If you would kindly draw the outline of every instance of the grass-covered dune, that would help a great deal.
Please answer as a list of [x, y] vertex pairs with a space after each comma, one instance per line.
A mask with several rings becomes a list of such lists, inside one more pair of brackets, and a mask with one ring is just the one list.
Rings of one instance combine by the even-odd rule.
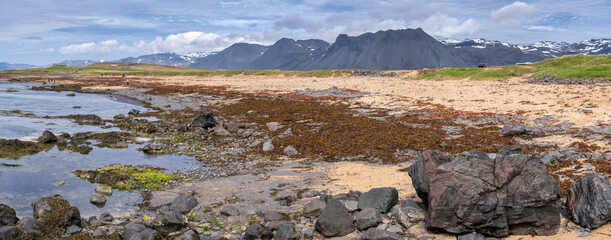
[[549, 59], [539, 62], [527, 65], [521, 65], [497, 66], [486, 68], [451, 68], [438, 71], [424, 72], [416, 78], [418, 79], [447, 80], [464, 79], [468, 78], [472, 80], [485, 80], [508, 79], [512, 77], [518, 77], [530, 74], [536, 77], [548, 76], [560, 78], [607, 78], [611, 77], [611, 55], [594, 55], [596, 56], [578, 54], [580, 55], [572, 55]]

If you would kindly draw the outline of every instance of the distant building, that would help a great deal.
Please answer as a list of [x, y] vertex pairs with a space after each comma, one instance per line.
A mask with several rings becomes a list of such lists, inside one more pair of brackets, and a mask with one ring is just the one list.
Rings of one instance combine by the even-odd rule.
[[56, 67], [67, 67], [67, 63], [55, 63], [51, 66]]
[[478, 68], [485, 68], [489, 66], [485, 63], [479, 63], [478, 66]]
[[99, 62], [102, 63], [104, 62], [104, 58], [100, 58]]

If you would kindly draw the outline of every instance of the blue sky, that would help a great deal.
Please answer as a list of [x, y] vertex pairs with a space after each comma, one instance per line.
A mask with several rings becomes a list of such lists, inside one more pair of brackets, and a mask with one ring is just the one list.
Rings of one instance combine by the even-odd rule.
[[129, 56], [163, 52], [187, 53], [197, 51], [220, 50], [236, 42], [271, 44], [282, 37], [301, 39], [315, 38], [333, 42], [339, 33], [344, 33], [353, 36], [372, 31], [421, 27], [428, 33], [436, 37], [463, 38], [483, 38], [508, 42], [528, 44], [544, 40], [575, 42], [595, 38], [611, 38], [611, 0], [581, 1], [555, 0], [522, 1], [473, 0], [451, 1], [391, 0], [369, 1], [323, 0], [230, 0], [214, 1], [192, 0], [119, 0], [20, 0], [16, 1], [0, 0], [0, 62], [23, 63], [42, 65], [69, 59], [116, 59]]

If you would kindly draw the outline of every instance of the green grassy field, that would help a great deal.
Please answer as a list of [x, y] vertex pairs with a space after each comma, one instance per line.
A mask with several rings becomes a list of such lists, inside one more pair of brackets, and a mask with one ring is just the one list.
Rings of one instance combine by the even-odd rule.
[[417, 79], [441, 80], [455, 80], [468, 78], [472, 80], [492, 80], [507, 79], [514, 77], [524, 76], [530, 74], [537, 77], [544, 76], [549, 76], [561, 78], [604, 78], [611, 77], [611, 55], [598, 55], [594, 56], [586, 55], [570, 55], [546, 60], [528, 65], [519, 65], [497, 66], [486, 68], [452, 68], [434, 72], [426, 73], [418, 76]]
[[[260, 70], [215, 70], [191, 68], [169, 66], [148, 64], [126, 63], [97, 63], [82, 67], [56, 67], [40, 68], [20, 70], [14, 70], [0, 71], [0, 74], [37, 74], [60, 73], [74, 73], [88, 75], [98, 75], [102, 74], [109, 75], [121, 75], [125, 74], [132, 75], [144, 75], [171, 76], [183, 75], [188, 76], [220, 76], [251, 75], [274, 76], [291, 76], [314, 77], [330, 77], [336, 74], [348, 73], [353, 70], [347, 69], [321, 70], [303, 71]], [[112, 68], [111, 65], [117, 65]]]

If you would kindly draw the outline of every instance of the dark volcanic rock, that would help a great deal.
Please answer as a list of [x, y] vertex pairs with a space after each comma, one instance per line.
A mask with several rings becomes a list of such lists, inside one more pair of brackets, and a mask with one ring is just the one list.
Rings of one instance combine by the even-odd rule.
[[609, 178], [598, 173], [590, 172], [573, 183], [571, 185], [567, 197], [567, 209], [572, 219], [578, 224], [584, 227], [593, 229], [601, 226], [611, 220], [611, 186]]
[[326, 205], [324, 202], [318, 199], [315, 199], [308, 203], [309, 204], [304, 205], [303, 210], [305, 215], [311, 218], [315, 218], [319, 216], [322, 212]]
[[536, 127], [527, 126], [521, 123], [509, 123], [502, 128], [500, 132], [500, 136], [507, 137], [511, 136], [530, 135], [536, 135], [538, 134], [542, 131]]
[[455, 234], [476, 232], [497, 237], [504, 237], [510, 234], [551, 235], [556, 233], [560, 224], [560, 189], [558, 184], [550, 175], [538, 157], [524, 155], [519, 146], [509, 146], [502, 149], [494, 159], [490, 159], [486, 153], [476, 150], [461, 153], [455, 158], [436, 151], [426, 151], [422, 153], [417, 162], [410, 167], [409, 174], [416, 190], [428, 207], [425, 223], [429, 230], [444, 230]]
[[359, 230], [363, 230], [368, 229], [368, 228], [377, 226], [378, 224], [382, 222], [382, 219], [380, 214], [378, 210], [374, 208], [369, 208], [365, 209], [360, 212], [356, 213], [354, 219]]
[[205, 129], [211, 128], [216, 126], [216, 122], [212, 113], [206, 109], [204, 109], [199, 112], [197, 116], [192, 120], [191, 127], [201, 127]]
[[280, 212], [274, 211], [266, 211], [263, 215], [264, 220], [267, 222], [279, 221], [283, 219], [285, 215]]
[[364, 232], [363, 232], [361, 240], [403, 240], [404, 238], [396, 234], [392, 233], [379, 229], [375, 228], [371, 228]]
[[335, 199], [330, 199], [327, 204], [325, 208], [322, 212], [320, 216], [316, 221], [315, 225], [315, 229], [320, 232], [326, 237], [335, 237], [344, 236], [354, 231], [355, 229], [353, 222], [353, 218], [345, 207], [342, 203]]
[[174, 209], [167, 205], [164, 205], [157, 210], [157, 220], [162, 224], [159, 226], [155, 226], [155, 229], [164, 232], [172, 232], [177, 231], [181, 229], [183, 225], [182, 220], [182, 215], [179, 209]]
[[298, 239], [299, 237], [295, 230], [295, 227], [293, 223], [281, 223], [278, 227], [274, 239], [279, 240], [289, 240]]
[[251, 224], [245, 231], [243, 240], [244, 239], [248, 240], [263, 239], [271, 239], [272, 237], [272, 233], [265, 227], [259, 224]]
[[185, 214], [192, 210], [193, 208], [197, 206], [198, 203], [196, 198], [194, 196], [186, 195], [181, 195], [177, 197], [176, 197], [171, 204], [171, 208], [178, 210], [182, 213]]
[[53, 143], [58, 141], [58, 139], [53, 133], [48, 130], [45, 130], [42, 134], [38, 139], [38, 142], [43, 143]]
[[225, 216], [237, 216], [239, 215], [239, 211], [238, 210], [235, 206], [231, 205], [226, 205], [221, 209], [219, 213]]
[[374, 188], [367, 192], [362, 194], [359, 199], [359, 209], [374, 208], [381, 213], [385, 213], [389, 211], [392, 206], [396, 205], [398, 201], [398, 192], [395, 188], [388, 187], [384, 188]]
[[16, 213], [14, 209], [6, 205], [2, 204], [0, 204], [0, 226], [2, 226], [15, 224], [20, 220], [16, 217]]
[[135, 223], [129, 223], [125, 225], [124, 239], [129, 239], [129, 240], [133, 239], [148, 240], [154, 240], [156, 231], [155, 230], [146, 228], [144, 225]]

